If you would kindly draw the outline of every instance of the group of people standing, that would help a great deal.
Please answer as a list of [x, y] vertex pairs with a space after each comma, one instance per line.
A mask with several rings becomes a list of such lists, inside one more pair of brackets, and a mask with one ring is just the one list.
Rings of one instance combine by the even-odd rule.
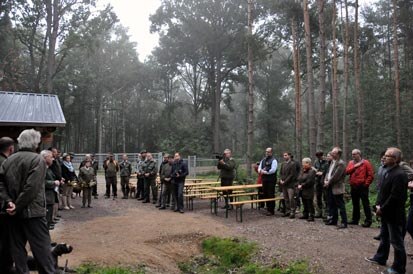
[[[175, 152], [175, 155], [163, 154], [163, 160], [158, 169], [156, 162], [153, 158], [152, 154], [144, 150], [137, 155], [138, 160], [135, 169], [135, 174], [137, 177], [137, 184], [135, 193], [133, 198], [137, 199], [143, 203], [153, 203], [161, 210], [168, 208], [176, 212], [184, 213], [184, 199], [183, 195], [185, 179], [188, 174], [188, 169], [187, 164], [183, 161], [179, 152]], [[105, 198], [113, 197], [113, 199], [117, 199], [117, 175], [120, 175], [123, 199], [129, 199], [130, 193], [132, 187], [129, 182], [133, 170], [132, 165], [125, 153], [120, 163], [113, 159], [113, 155], [110, 154], [103, 165], [105, 171], [106, 189]], [[156, 183], [158, 173], [160, 178], [160, 192]]]
[[[360, 225], [360, 201], [362, 202], [365, 218], [362, 227], [370, 227], [372, 223], [372, 210], [369, 199], [369, 188], [375, 177], [372, 165], [368, 160], [363, 158], [360, 150], [355, 148], [352, 152], [352, 160], [347, 164], [341, 159], [342, 153], [340, 147], [334, 147], [324, 159], [322, 152], [317, 152], [314, 164], [310, 158], [303, 158], [301, 165], [293, 159], [291, 153], [284, 152], [278, 182], [282, 198], [279, 209], [283, 213], [283, 217], [295, 218], [297, 206], [302, 202], [303, 208], [301, 219], [313, 222], [315, 218], [323, 218], [326, 225], [338, 225], [339, 229], [346, 229], [349, 225]], [[377, 173], [377, 196], [374, 208], [376, 216], [381, 219], [380, 234], [374, 238], [381, 241], [375, 256], [365, 259], [369, 262], [385, 266], [389, 256], [390, 244], [394, 249], [394, 262], [384, 273], [406, 273], [406, 253], [404, 245], [404, 238], [407, 230], [413, 240], [413, 169], [406, 163], [402, 161], [402, 154], [399, 148], [391, 147], [381, 154], [381, 163]], [[263, 184], [261, 198], [275, 198], [275, 188], [277, 181], [277, 160], [273, 157], [271, 148], [267, 148], [265, 158], [256, 164], [256, 170], [259, 175], [259, 181]], [[346, 192], [345, 185], [347, 175], [349, 177], [350, 191], [353, 208], [352, 220], [348, 222], [344, 196]], [[275, 207], [275, 202], [267, 202], [267, 215], [274, 215]], [[405, 210], [407, 194], [410, 188], [410, 208], [407, 220]], [[341, 218], [341, 225], [338, 224], [339, 214]]]
[[[73, 177], [67, 177], [74, 172], [69, 164], [65, 164], [66, 158], [61, 164], [56, 156], [56, 149], [38, 151], [41, 140], [41, 133], [33, 129], [29, 129], [22, 132], [17, 139], [19, 150], [14, 153], [14, 140], [7, 137], [0, 138], [0, 202], [1, 206], [0, 213], [0, 267], [1, 273], [29, 273], [29, 264], [35, 267], [39, 273], [53, 274], [58, 273], [57, 262], [57, 257], [61, 255], [62, 250], [56, 247], [62, 245], [52, 245], [49, 230], [53, 228], [53, 223], [59, 220], [58, 209], [60, 200], [67, 209], [73, 208], [66, 196], [70, 194], [70, 183]], [[27, 242], [29, 243], [34, 259], [27, 256], [26, 246]], [[72, 249], [64, 251], [68, 253]], [[29, 262], [35, 260], [34, 264]]]

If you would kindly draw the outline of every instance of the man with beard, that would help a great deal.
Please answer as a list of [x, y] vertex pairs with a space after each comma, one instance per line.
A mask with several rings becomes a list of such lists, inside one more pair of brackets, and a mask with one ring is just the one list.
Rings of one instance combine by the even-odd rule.
[[[263, 192], [263, 199], [271, 198], [275, 198], [275, 188], [276, 180], [277, 164], [277, 160], [273, 156], [273, 148], [266, 148], [265, 152], [266, 156], [259, 164], [258, 171], [261, 175]], [[267, 211], [267, 216], [274, 215], [275, 201], [271, 201], [266, 203]]]

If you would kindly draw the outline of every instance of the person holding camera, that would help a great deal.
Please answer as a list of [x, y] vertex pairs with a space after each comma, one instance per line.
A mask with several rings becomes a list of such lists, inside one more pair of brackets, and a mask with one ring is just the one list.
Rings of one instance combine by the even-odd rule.
[[[262, 179], [263, 199], [271, 198], [275, 198], [275, 188], [276, 180], [277, 164], [277, 160], [273, 156], [273, 148], [266, 148], [265, 154], [266, 156], [260, 163], [258, 169], [259, 174], [260, 174]], [[267, 216], [274, 215], [275, 201], [266, 202], [267, 210]]]
[[[220, 170], [221, 186], [232, 186], [235, 175], [236, 162], [235, 161], [232, 157], [232, 153], [230, 149], [225, 149], [222, 158], [220, 158], [216, 167]], [[225, 205], [222, 209], [232, 209], [232, 205], [230, 208], [228, 204], [228, 200], [226, 197], [225, 199]], [[232, 191], [224, 191], [223, 194], [225, 197], [228, 195], [226, 194], [231, 195]], [[230, 196], [230, 200], [232, 203], [232, 199]]]
[[173, 203], [176, 207], [171, 206], [171, 210], [173, 210], [176, 212], [184, 213], [184, 209], [183, 194], [184, 189], [185, 179], [188, 174], [188, 167], [186, 163], [182, 160], [179, 152], [176, 152], [174, 156], [174, 162], [172, 166], [171, 179], [172, 177], [172, 189]]

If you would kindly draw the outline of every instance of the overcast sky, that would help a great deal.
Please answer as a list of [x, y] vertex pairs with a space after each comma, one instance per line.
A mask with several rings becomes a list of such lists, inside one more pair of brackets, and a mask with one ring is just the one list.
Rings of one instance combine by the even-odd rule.
[[[137, 50], [141, 61], [144, 61], [146, 57], [150, 55], [152, 50], [157, 44], [158, 38], [158, 34], [151, 34], [149, 30], [150, 25], [149, 16], [154, 13], [159, 6], [160, 6], [161, 0], [98, 0], [99, 5], [103, 6], [108, 3], [112, 5], [122, 25], [129, 28], [129, 33], [131, 37], [131, 40], [137, 42]], [[376, 1], [378, 0], [359, 0], [360, 5], [365, 5]]]

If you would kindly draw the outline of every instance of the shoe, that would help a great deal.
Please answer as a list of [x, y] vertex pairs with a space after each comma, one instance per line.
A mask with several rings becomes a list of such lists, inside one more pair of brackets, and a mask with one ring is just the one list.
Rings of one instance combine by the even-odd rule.
[[309, 217], [305, 215], [302, 216], [297, 219], [308, 219]]
[[180, 210], [176, 209], [172, 211], [177, 212]]
[[371, 226], [372, 222], [369, 222], [367, 221], [363, 223], [362, 226], [363, 227], [367, 228]]
[[171, 206], [169, 204], [165, 206], [168, 208]]
[[152, 204], [156, 204], [157, 201], [155, 199], [152, 203]]
[[380, 262], [375, 259], [373, 258], [375, 257], [370, 258], [366, 257], [364, 259], [369, 262], [375, 264], [384, 266], [385, 264], [386, 266], [386, 263]]
[[150, 201], [147, 201], [145, 200], [141, 203], [150, 203]]
[[381, 272], [383, 274], [399, 274], [399, 272], [398, 272], [392, 268], [391, 267], [389, 268], [385, 271]]
[[182, 209], [178, 211], [181, 213], [182, 215], [184, 212]]
[[49, 225], [48, 230], [52, 230], [56, 227], [54, 225]]
[[66, 206], [67, 207], [62, 208], [65, 210], [70, 210], [70, 208]]
[[157, 208], [158, 208], [162, 207], [159, 205], [154, 206]]
[[267, 211], [269, 212], [266, 212], [265, 216], [272, 216], [276, 214], [273, 212]]
[[315, 214], [314, 218], [323, 218], [323, 217], [321, 213], [316, 215]]
[[315, 222], [314, 217], [310, 217], [306, 220], [309, 222], [314, 222], [314, 220]]
[[143, 200], [144, 200], [144, 198], [137, 198], [137, 200], [140, 200], [138, 201]]
[[95, 197], [94, 195], [94, 199], [98, 199], [98, 198], [97, 194]]
[[167, 208], [163, 206], [164, 207], [159, 207], [159, 210], [165, 210]]
[[82, 205], [81, 208], [85, 208], [85, 205]]
[[359, 225], [359, 224], [358, 220], [357, 222], [355, 221], [351, 221], [347, 223], [350, 225]]
[[123, 197], [121, 198], [123, 199], [127, 199], [129, 198], [125, 196]]
[[325, 223], [325, 225], [334, 226], [338, 225], [337, 224], [337, 222], [329, 221]]
[[105, 194], [104, 198], [107, 199], [110, 197], [106, 195]]
[[289, 213], [285, 213], [281, 216], [284, 217], [289, 217], [291, 215]]
[[57, 213], [56, 218], [61, 218], [62, 216], [58, 214]]
[[380, 241], [381, 239], [380, 233], [379, 235], [378, 235], [372, 238], [375, 240]]
[[290, 214], [289, 218], [291, 219], [295, 219], [295, 214]]
[[337, 229], [346, 229], [348, 227], [347, 224], [343, 224], [339, 225]]
[[227, 209], [227, 208], [226, 204], [225, 206], [222, 206], [221, 209]]
[[89, 205], [86, 207], [90, 208], [94, 208], [92, 206]]

